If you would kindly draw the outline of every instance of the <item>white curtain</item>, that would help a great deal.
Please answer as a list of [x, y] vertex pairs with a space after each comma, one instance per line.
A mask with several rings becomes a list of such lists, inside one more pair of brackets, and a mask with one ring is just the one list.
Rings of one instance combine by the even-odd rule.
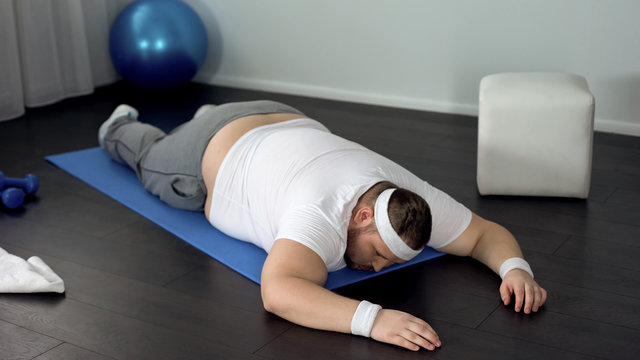
[[0, 121], [12, 119], [23, 115], [26, 108], [50, 104], [69, 97], [92, 93], [94, 87], [109, 84], [119, 78], [111, 63], [108, 47], [109, 30], [112, 22], [125, 5], [132, 0], [0, 0]]

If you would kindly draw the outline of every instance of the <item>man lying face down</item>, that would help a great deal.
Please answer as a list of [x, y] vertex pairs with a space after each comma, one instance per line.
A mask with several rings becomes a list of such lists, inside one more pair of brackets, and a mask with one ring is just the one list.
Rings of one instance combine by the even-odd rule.
[[405, 312], [382, 308], [365, 300], [360, 301], [340, 296], [324, 288], [328, 273], [347, 266], [354, 269], [378, 271], [387, 266], [412, 260], [426, 245], [453, 255], [471, 256], [501, 275], [500, 296], [507, 306], [515, 293], [515, 311], [535, 312], [545, 303], [547, 294], [533, 279], [533, 274], [513, 236], [501, 226], [480, 217], [449, 196], [395, 163], [360, 145], [330, 133], [326, 127], [292, 107], [270, 100], [201, 106], [192, 119], [168, 134], [150, 125], [137, 121], [138, 112], [130, 106], [120, 105], [98, 131], [99, 144], [111, 158], [131, 167], [148, 190], [170, 205], [183, 209], [203, 211], [210, 223], [229, 236], [255, 244], [269, 252], [262, 271], [261, 292], [265, 309], [297, 324], [313, 328], [355, 334], [414, 350], [422, 348], [432, 350], [442, 345], [438, 335], [426, 322]]

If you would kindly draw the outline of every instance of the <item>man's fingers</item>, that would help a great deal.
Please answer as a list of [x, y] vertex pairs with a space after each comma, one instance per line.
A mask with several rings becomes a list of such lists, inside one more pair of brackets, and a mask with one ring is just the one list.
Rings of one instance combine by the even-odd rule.
[[408, 322], [405, 329], [398, 333], [398, 338], [396, 344], [411, 350], [417, 351], [421, 347], [429, 350], [433, 350], [441, 345], [441, 343], [437, 334], [429, 324], [418, 318], [414, 318]]
[[399, 335], [398, 335], [391, 339], [390, 343], [400, 346], [409, 350], [416, 351], [420, 350], [420, 346], [419, 346], [403, 337]]
[[410, 322], [409, 327], [417, 330], [413, 330], [419, 333], [420, 333], [424, 331], [427, 331], [431, 333], [437, 337], [437, 334], [435, 330], [425, 321], [419, 318], [414, 317]]
[[543, 302], [542, 297], [543, 299], [543, 289], [538, 287], [536, 287], [534, 288], [535, 296], [535, 300], [533, 304], [532, 310], [533, 312], [537, 312], [540, 306], [542, 306]]
[[537, 312], [541, 298], [541, 292], [539, 288], [534, 286], [533, 291], [535, 297], [533, 302], [532, 305], [531, 311], [536, 312]]
[[537, 292], [536, 293], [536, 301], [533, 310], [535, 312], [537, 312], [540, 307], [543, 306], [546, 301], [547, 293], [543, 288], [536, 288]]
[[524, 311], [527, 315], [528, 314], [530, 313], [534, 302], [536, 297], [534, 289], [530, 284], [525, 284], [525, 302]]
[[511, 290], [508, 286], [503, 283], [500, 289], [501, 298], [505, 306], [508, 306], [511, 300], [512, 291]]
[[[425, 322], [417, 318], [421, 322], [411, 322], [408, 327], [409, 331], [424, 340], [426, 341], [424, 343], [418, 339], [414, 339], [420, 342], [414, 342], [417, 344], [428, 349], [433, 350], [434, 346], [439, 347], [441, 343], [437, 334], [433, 328]], [[407, 338], [411, 341], [415, 340], [411, 337]], [[408, 335], [411, 336], [411, 334]]]
[[524, 299], [525, 291], [523, 286], [517, 286], [514, 291], [516, 296], [515, 311], [519, 312], [522, 307]]
[[423, 337], [410, 330], [406, 329], [402, 333], [401, 331], [400, 335], [407, 340], [412, 343], [420, 347], [424, 348], [428, 350], [435, 350], [435, 345], [430, 342]]
[[424, 348], [428, 350], [434, 350], [441, 345], [440, 341], [437, 335], [429, 325], [425, 326], [416, 323], [412, 323], [407, 329], [400, 333], [401, 336], [410, 342], [420, 347]]

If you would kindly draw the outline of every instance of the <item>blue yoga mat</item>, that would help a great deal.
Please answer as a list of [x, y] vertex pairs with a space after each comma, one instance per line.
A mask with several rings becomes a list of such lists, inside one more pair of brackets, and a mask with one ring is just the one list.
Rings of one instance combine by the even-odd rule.
[[[252, 244], [229, 237], [210, 225], [203, 213], [183, 210], [170, 207], [146, 191], [132, 170], [111, 160], [99, 147], [84, 150], [45, 157], [47, 160], [147, 218], [180, 238], [253, 281], [259, 284], [263, 265], [267, 255], [264, 250]], [[326, 289], [334, 289], [437, 257], [443, 254], [427, 247], [422, 253], [407, 263], [388, 267], [379, 272], [353, 270], [346, 268], [328, 274], [328, 279], [325, 285]]]

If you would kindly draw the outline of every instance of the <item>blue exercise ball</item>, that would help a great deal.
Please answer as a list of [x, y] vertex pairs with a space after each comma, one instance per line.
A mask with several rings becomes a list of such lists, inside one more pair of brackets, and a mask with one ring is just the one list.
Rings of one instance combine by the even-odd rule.
[[190, 6], [179, 0], [138, 0], [128, 5], [118, 16], [111, 27], [109, 43], [110, 53], [116, 71], [125, 79], [141, 87], [161, 89], [175, 86], [192, 79], [201, 67], [206, 57], [208, 42], [205, 27], [198, 15]]

